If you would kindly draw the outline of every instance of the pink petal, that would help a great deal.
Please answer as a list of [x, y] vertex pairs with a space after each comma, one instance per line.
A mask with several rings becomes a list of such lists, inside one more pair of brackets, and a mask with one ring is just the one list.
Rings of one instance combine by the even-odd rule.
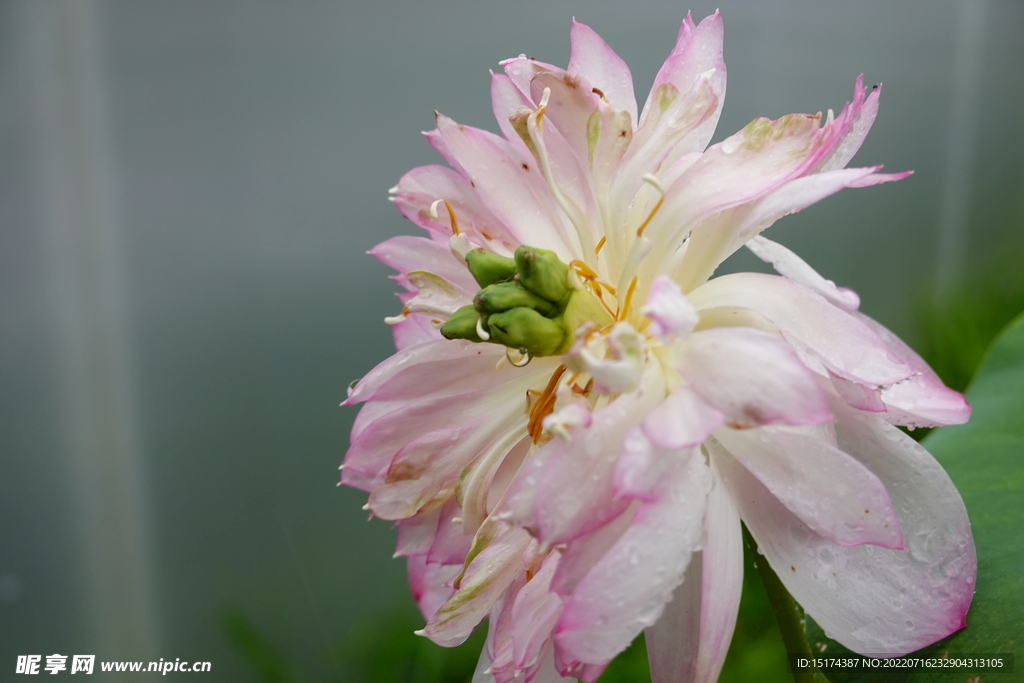
[[792, 251], [777, 243], [760, 236], [756, 236], [746, 243], [747, 248], [763, 261], [770, 263], [778, 273], [814, 291], [842, 309], [851, 311], [858, 309], [860, 301], [858, 295], [851, 289], [837, 287], [833, 281], [824, 278]]
[[664, 392], [662, 371], [649, 366], [639, 391], [629, 394], [624, 394], [594, 412], [592, 427], [578, 432], [568, 441], [553, 439], [534, 453], [524, 465], [511, 487], [503, 510], [502, 517], [531, 531], [542, 543], [550, 545], [564, 543], [602, 526], [619, 515], [627, 507], [629, 501], [614, 499], [612, 486], [615, 467], [626, 431], [636, 424]]
[[941, 380], [922, 358], [887, 328], [865, 315], [858, 314], [858, 319], [879, 335], [892, 354], [911, 367], [917, 373], [909, 378], [882, 389], [881, 398], [888, 409], [883, 418], [894, 424], [921, 427], [961, 424], [969, 420], [971, 408], [962, 394], [946, 387]]
[[563, 596], [569, 595], [590, 570], [615, 544], [630, 526], [639, 503], [634, 500], [619, 516], [594, 531], [569, 541], [562, 552], [562, 556], [552, 583], [552, 590]]
[[775, 335], [749, 328], [737, 327], [721, 327], [695, 332], [680, 350], [676, 368], [700, 397], [727, 417], [727, 425], [743, 428], [767, 424], [789, 424], [794, 425], [821, 424], [831, 421], [832, 417], [823, 393], [813, 376], [791, 349]]
[[759, 273], [737, 273], [714, 278], [689, 294], [690, 301], [704, 314], [714, 308], [749, 310], [759, 314], [775, 327], [809, 366], [825, 375], [825, 368], [846, 379], [867, 385], [879, 386], [895, 383], [914, 374], [914, 370], [892, 354], [889, 348], [878, 335], [854, 316], [832, 305], [815, 293], [785, 278]]
[[444, 565], [428, 563], [424, 555], [410, 556], [407, 561], [407, 568], [411, 591], [425, 619], [430, 620], [442, 605], [446, 603], [451, 598], [455, 591], [451, 586], [451, 582], [462, 569], [461, 565]]
[[526, 418], [522, 410], [522, 398], [527, 390], [542, 388], [546, 380], [544, 364], [538, 364], [538, 372], [508, 372], [504, 383], [493, 383], [501, 375], [492, 371], [486, 376], [492, 382], [491, 386], [474, 387], [471, 383], [464, 392], [458, 383], [445, 390], [410, 400], [374, 401], [363, 407], [354, 425], [342, 477], [344, 483], [368, 490], [379, 485], [386, 474], [394, 480], [402, 480], [392, 461], [406, 448], [401, 460], [411, 465], [403, 475], [411, 478], [429, 465], [431, 455], [453, 440], [459, 443], [460, 450], [465, 441], [498, 435], [503, 429], [496, 417], [513, 416], [525, 426]]
[[455, 521], [461, 513], [461, 509], [457, 500], [453, 495], [440, 509], [436, 533], [427, 553], [427, 562], [442, 564], [463, 564], [471, 546], [471, 537], [463, 532], [462, 525]]
[[647, 438], [643, 429], [635, 427], [626, 434], [621, 455], [616, 465], [614, 484], [615, 495], [620, 498], [635, 499], [647, 504], [654, 504], [666, 494], [665, 487], [670, 482], [673, 471], [678, 467], [677, 461], [688, 448], [680, 447], [675, 448], [659, 446]]
[[842, 546], [853, 546], [868, 543], [887, 548], [904, 549], [904, 540], [900, 525], [884, 485], [867, 467], [841, 450], [800, 430], [768, 427], [756, 430], [742, 431], [721, 429], [714, 435], [730, 453], [796, 516], [814, 532]]
[[554, 251], [565, 261], [570, 260], [575, 252], [573, 244], [558, 236], [567, 234], [568, 226], [564, 226], [561, 210], [557, 207], [543, 178], [534, 166], [519, 160], [519, 155], [504, 139], [482, 130], [458, 124], [445, 117], [437, 115], [438, 129], [447, 149], [449, 162], [461, 169], [475, 187], [476, 194], [507, 228], [513, 245], [525, 244]]
[[415, 514], [427, 506], [452, 494], [463, 470], [479, 457], [485, 457], [493, 449], [497, 458], [504, 456], [525, 430], [525, 417], [516, 405], [510, 410], [493, 414], [492, 418], [451, 428], [436, 430], [410, 443], [395, 456], [383, 481], [370, 495], [369, 504], [374, 514], [383, 519], [400, 519]]
[[432, 218], [430, 209], [436, 200], [447, 200], [453, 207], [461, 230], [475, 236], [481, 243], [491, 245], [491, 239], [509, 249], [513, 249], [519, 244], [504, 223], [489, 209], [485, 206], [468, 180], [456, 171], [442, 166], [431, 165], [411, 169], [399, 182], [393, 190], [391, 199], [405, 216], [415, 224], [427, 230], [435, 239], [445, 241], [452, 234], [450, 217], [443, 202], [436, 207], [438, 218]]
[[688, 336], [700, 319], [696, 310], [682, 292], [677, 284], [667, 276], [659, 275], [652, 282], [646, 302], [640, 312], [650, 320], [649, 333], [663, 341], [667, 338], [679, 335], [684, 337]]
[[714, 683], [717, 679], [730, 645], [737, 617], [743, 579], [743, 547], [739, 515], [723, 484], [716, 476], [716, 480], [708, 497], [708, 508], [705, 514], [705, 542], [703, 551], [697, 551], [687, 568], [683, 582], [675, 591], [673, 598], [656, 624], [646, 629], [646, 641], [653, 683]]
[[[356, 383], [343, 405], [353, 405], [365, 401], [375, 401], [424, 397], [447, 390], [453, 393], [489, 387], [495, 384], [495, 377], [480, 378], [493, 373], [495, 365], [505, 352], [499, 347], [479, 344], [465, 345], [443, 339], [439, 341], [402, 350], [382, 362], [363, 378]], [[505, 379], [513, 378], [515, 373], [505, 373]]]
[[533, 160], [532, 154], [510, 121], [510, 117], [524, 109], [534, 109], [535, 105], [520, 91], [506, 74], [497, 74], [491, 73], [491, 95], [493, 112], [503, 136], [518, 153], [521, 161], [529, 163]]
[[530, 536], [520, 528], [507, 528], [474, 558], [467, 568], [459, 589], [430, 619], [422, 632], [435, 643], [445, 646], [454, 646], [464, 641], [475, 627], [502, 595], [513, 579], [523, 571], [520, 556], [530, 542]]
[[887, 409], [882, 399], [882, 394], [881, 390], [848, 381], [829, 371], [829, 377], [836, 391], [848, 405], [857, 409], [877, 413], [884, 413]]
[[[640, 127], [645, 126], [649, 117], [656, 113], [663, 86], [670, 86], [679, 94], [686, 93], [702, 74], [715, 70], [709, 82], [714, 101], [713, 108], [697, 127], [689, 131], [682, 141], [677, 142], [670, 158], [675, 159], [687, 153], [703, 151], [713, 135], [721, 110], [726, 88], [726, 68], [722, 55], [724, 31], [720, 14], [716, 12], [695, 27], [689, 13], [680, 28], [676, 45], [657, 74], [642, 114]], [[683, 100], [676, 100], [672, 107], [687, 106]], [[680, 112], [670, 112], [672, 118], [680, 118]]]
[[425, 555], [430, 549], [437, 534], [440, 509], [435, 510], [398, 521], [395, 525], [398, 530], [398, 538], [395, 552], [395, 556], [404, 556], [409, 557], [419, 555]]
[[826, 125], [823, 137], [827, 152], [819, 159], [816, 171], [822, 172], [845, 167], [859, 149], [867, 135], [877, 115], [881, 85], [874, 87], [870, 95], [865, 98], [866, 90], [863, 86], [863, 74], [856, 79], [852, 102], [845, 104], [838, 118]]
[[512, 638], [515, 668], [521, 670], [533, 665], [537, 662], [562, 610], [562, 600], [558, 595], [550, 590], [550, 583], [558, 564], [560, 553], [552, 552], [547, 557], [537, 572], [516, 595], [511, 615], [513, 626]]
[[568, 598], [555, 635], [556, 642], [569, 656], [582, 662], [606, 663], [627, 646], [640, 631], [657, 620], [675, 588], [681, 580], [694, 548], [704, 535], [702, 522], [706, 505], [706, 495], [711, 485], [711, 476], [702, 458], [692, 450], [672, 452], [662, 497], [654, 503], [640, 505], [630, 527], [582, 580]]
[[595, 87], [601, 90], [605, 100], [614, 108], [628, 112], [633, 123], [637, 122], [637, 106], [634, 94], [631, 74], [627, 65], [607, 44], [599, 35], [588, 26], [574, 20], [570, 31], [571, 55], [567, 69], [568, 73], [582, 75]]
[[674, 391], [659, 406], [652, 410], [644, 420], [642, 426], [644, 435], [659, 446], [671, 448], [685, 448], [700, 444], [725, 421], [725, 414], [711, 406], [689, 387], [684, 386]]
[[393, 338], [396, 349], [400, 351], [409, 347], [430, 342], [444, 340], [439, 330], [432, 325], [429, 317], [421, 315], [412, 315], [402, 321], [391, 326]]
[[383, 263], [399, 272], [395, 279], [410, 292], [415, 289], [406, 277], [410, 271], [427, 271], [435, 274], [454, 284], [466, 293], [471, 298], [479, 288], [465, 265], [456, 259], [447, 243], [413, 236], [397, 236], [375, 246], [369, 253]]
[[[789, 170], [761, 168], [764, 176], [751, 176], [748, 183], [738, 172], [727, 187], [718, 185], [724, 177], [717, 175], [730, 165], [725, 161], [717, 172], [707, 168], [704, 174], [690, 177], [693, 167], [684, 174], [704, 196], [694, 196], [686, 208], [691, 217], [682, 230], [692, 225], [688, 247], [677, 269], [685, 277], [680, 281], [684, 291], [689, 291], [710, 277], [719, 264], [746, 242], [785, 215], [796, 212], [846, 187], [863, 187], [905, 178], [907, 174], [876, 174], [879, 167], [835, 170], [831, 172], [799, 177], [806, 169], [798, 167]], [[808, 153], [813, 146], [813, 142], [804, 152], [780, 145], [779, 155]], [[678, 229], [668, 239], [678, 239], [684, 236]], [[765, 152], [766, 161], [770, 167], [772, 153]]]
[[742, 517], [774, 570], [795, 598], [831, 637], [859, 653], [902, 655], [928, 645], [963, 627], [973, 592], [976, 569], [976, 558], [968, 520], [961, 498], [941, 466], [920, 445], [880, 419], [836, 404], [836, 431], [840, 447], [864, 463], [886, 484], [903, 530], [908, 551], [892, 550], [872, 545], [842, 547], [811, 531], [738, 463], [715, 452]]

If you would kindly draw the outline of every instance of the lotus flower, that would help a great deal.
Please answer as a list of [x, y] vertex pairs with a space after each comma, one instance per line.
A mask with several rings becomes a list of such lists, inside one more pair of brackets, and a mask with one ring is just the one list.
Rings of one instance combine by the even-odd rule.
[[[858, 311], [857, 295], [826, 280], [785, 247], [759, 236], [774, 221], [838, 191], [900, 179], [873, 167], [845, 169], [876, 117], [880, 91], [856, 82], [852, 99], [837, 116], [793, 114], [774, 121], [761, 118], [709, 148], [725, 94], [721, 17], [716, 13], [695, 26], [688, 15], [639, 115], [627, 66], [591, 28], [573, 22], [571, 60], [566, 70], [522, 56], [505, 61], [490, 85], [500, 136], [439, 116], [427, 139], [450, 165], [414, 168], [392, 190], [394, 204], [428, 235], [392, 237], [370, 252], [398, 272], [402, 312], [390, 319], [398, 351], [352, 387], [346, 404], [365, 403], [355, 422], [341, 482], [370, 492], [368, 510], [399, 525], [398, 555], [408, 558], [410, 583], [427, 622], [422, 634], [443, 645], [457, 645], [487, 616], [490, 626], [476, 680], [502, 683], [595, 678], [644, 629], [655, 683], [716, 680], [735, 625], [742, 573], [741, 519], [787, 589], [832, 637], [857, 652], [904, 654], [964, 627], [977, 564], [965, 506], [947, 475], [927, 451], [896, 428], [964, 423], [970, 407], [893, 334]], [[720, 262], [745, 245], [780, 274], [740, 273], [711, 278]]]

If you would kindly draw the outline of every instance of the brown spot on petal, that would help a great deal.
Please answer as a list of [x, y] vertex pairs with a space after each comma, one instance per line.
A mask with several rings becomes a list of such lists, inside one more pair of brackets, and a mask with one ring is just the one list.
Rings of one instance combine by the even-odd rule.
[[407, 462], [399, 462], [392, 466], [387, 475], [387, 482], [390, 483], [401, 481], [415, 480], [421, 476], [425, 469], [424, 465]]
[[795, 566], [791, 566], [791, 571], [796, 572]]
[[598, 88], [594, 87], [593, 89], [592, 87], [592, 92], [602, 98], [604, 98], [604, 93]]
[[522, 167], [524, 171], [529, 171], [529, 167], [528, 164], [524, 163], [523, 162]]
[[562, 77], [565, 84], [572, 88], [579, 88], [580, 84], [580, 78], [571, 74], [567, 73]]

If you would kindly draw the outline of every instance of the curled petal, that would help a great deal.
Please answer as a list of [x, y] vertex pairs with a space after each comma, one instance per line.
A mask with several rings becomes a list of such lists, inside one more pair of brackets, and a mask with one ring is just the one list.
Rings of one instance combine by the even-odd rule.
[[832, 419], [825, 396], [813, 376], [789, 347], [775, 335], [752, 329], [722, 327], [696, 332], [680, 349], [677, 368], [696, 394], [727, 417], [727, 424], [734, 427], [745, 428], [766, 424], [782, 424], [801, 425], [826, 423]]
[[915, 374], [905, 380], [881, 389], [881, 399], [887, 408], [884, 419], [893, 424], [918, 427], [925, 427], [966, 423], [971, 413], [971, 408], [962, 394], [946, 387], [938, 376], [920, 356], [889, 330], [876, 321], [862, 314], [858, 314], [858, 319], [876, 333], [888, 347], [891, 353], [915, 370]]
[[818, 369], [821, 374], [827, 374], [825, 368], [846, 379], [866, 385], [881, 386], [901, 381], [915, 374], [915, 370], [897, 357], [880, 337], [857, 317], [832, 305], [819, 295], [785, 278], [759, 273], [737, 273], [714, 278], [689, 294], [690, 300], [703, 315], [717, 309], [728, 311], [738, 309], [756, 312], [774, 326], [812, 369]]
[[581, 337], [569, 354], [569, 365], [571, 369], [588, 373], [594, 378], [597, 390], [603, 393], [615, 394], [632, 391], [638, 386], [644, 369], [643, 337], [628, 323], [620, 322], [615, 325], [606, 337], [602, 336], [592, 341], [585, 337]]
[[683, 448], [695, 446], [702, 442], [725, 421], [725, 414], [710, 405], [689, 387], [684, 386], [674, 391], [644, 419], [642, 426], [644, 435], [657, 445], [670, 448]]
[[756, 236], [746, 243], [747, 248], [763, 261], [770, 263], [778, 273], [820, 294], [836, 306], [849, 311], [856, 310], [860, 303], [858, 295], [851, 289], [837, 287], [833, 281], [824, 278], [802, 259], [784, 246], [760, 236]]
[[966, 511], [960, 497], [945, 471], [919, 444], [876, 417], [836, 405], [834, 410], [843, 412], [836, 424], [840, 447], [870, 468], [888, 487], [889, 494], [902, 526], [907, 550], [893, 550], [873, 545], [842, 547], [811, 530], [736, 461], [716, 452], [725, 478], [742, 517], [771, 565], [791, 594], [830, 636], [859, 653], [902, 655], [928, 645], [963, 627], [973, 592], [976, 569], [976, 558]]
[[903, 549], [904, 540], [900, 525], [885, 487], [878, 477], [856, 459], [813, 435], [798, 430], [766, 427], [758, 430], [740, 431], [725, 429], [716, 432], [716, 437], [729, 452], [808, 527], [817, 533], [842, 546], [852, 546], [868, 543], [888, 548]]
[[645, 305], [640, 310], [650, 321], [649, 332], [663, 341], [671, 336], [687, 337], [699, 320], [698, 313], [675, 282], [666, 276], [658, 275], [652, 282]]
[[409, 291], [415, 291], [416, 287], [409, 281], [407, 275], [413, 271], [426, 271], [435, 274], [452, 284], [471, 298], [477, 287], [464, 265], [454, 258], [448, 246], [441, 242], [414, 236], [397, 236], [375, 246], [369, 253], [383, 263], [400, 272], [395, 279]]

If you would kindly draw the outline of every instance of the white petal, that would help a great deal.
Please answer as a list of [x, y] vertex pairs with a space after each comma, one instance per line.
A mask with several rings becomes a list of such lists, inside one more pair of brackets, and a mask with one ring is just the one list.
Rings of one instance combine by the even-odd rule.
[[853, 290], [837, 287], [833, 281], [824, 278], [802, 259], [789, 249], [762, 236], [757, 236], [746, 242], [746, 247], [763, 261], [770, 263], [778, 273], [805, 286], [821, 295], [837, 306], [846, 310], [856, 310], [859, 306], [860, 301], [858, 296]]
[[716, 475], [716, 480], [708, 498], [708, 508], [705, 514], [705, 541], [703, 550], [695, 553], [687, 569], [684, 581], [676, 590], [660, 620], [652, 627], [646, 628], [646, 641], [653, 683], [713, 683], [717, 680], [730, 645], [737, 617], [743, 578], [743, 546], [739, 515], [723, 483]]

